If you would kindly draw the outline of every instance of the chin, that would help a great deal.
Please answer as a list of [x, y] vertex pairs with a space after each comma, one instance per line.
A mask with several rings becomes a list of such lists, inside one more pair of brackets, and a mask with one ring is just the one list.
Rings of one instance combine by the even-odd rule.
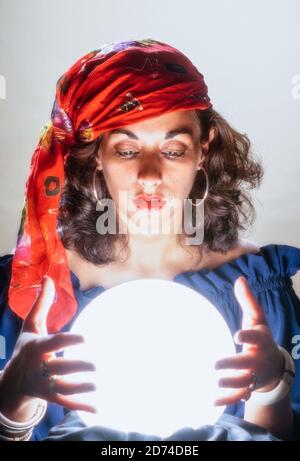
[[[174, 227], [174, 220], [176, 216], [176, 211], [174, 214], [174, 209], [165, 207], [161, 209], [155, 209], [151, 210], [145, 209], [138, 209], [133, 212], [121, 215], [126, 216], [126, 222], [121, 218], [122, 225], [129, 234], [138, 235], [147, 235], [152, 236], [164, 234], [165, 235], [169, 235], [174, 233], [173, 229]], [[181, 220], [181, 209], [178, 217], [179, 223]]]
[[133, 233], [137, 235], [157, 235], [161, 233], [161, 227], [159, 224], [155, 225], [150, 225], [148, 221], [146, 220], [144, 221], [140, 221], [137, 223], [133, 223], [131, 222], [129, 226]]

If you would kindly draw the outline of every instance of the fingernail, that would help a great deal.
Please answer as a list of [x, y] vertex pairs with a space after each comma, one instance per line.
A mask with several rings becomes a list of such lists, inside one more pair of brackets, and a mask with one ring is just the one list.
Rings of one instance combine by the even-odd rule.
[[238, 332], [234, 334], [234, 340], [236, 344], [241, 344], [241, 340], [239, 332]]
[[97, 388], [95, 384], [93, 383], [88, 383], [88, 386], [87, 386], [89, 390], [90, 391], [92, 392], [97, 390]]
[[74, 340], [74, 343], [79, 344], [84, 344], [85, 342], [85, 341], [84, 337], [80, 336], [76, 336]]
[[48, 275], [44, 275], [42, 279], [42, 285], [48, 284], [50, 280], [49, 276]]

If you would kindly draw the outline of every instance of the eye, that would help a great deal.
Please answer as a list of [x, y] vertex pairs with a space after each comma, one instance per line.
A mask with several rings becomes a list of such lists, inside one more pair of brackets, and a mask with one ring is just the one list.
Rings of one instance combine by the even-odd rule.
[[164, 151], [166, 152], [162, 152], [167, 158], [172, 160], [177, 158], [179, 157], [181, 157], [179, 158], [184, 157], [185, 153], [186, 152], [169, 151]]
[[116, 155], [119, 157], [126, 158], [134, 158], [138, 153], [139, 152], [131, 151], [116, 151], [115, 154]]
[[[127, 150], [129, 151], [115, 151], [114, 155], [118, 156], [119, 157], [129, 159], [134, 158], [140, 153], [137, 151]], [[177, 158], [181, 158], [185, 156], [185, 152], [173, 151], [163, 151], [162, 154], [166, 156], [168, 159], [173, 160]]]

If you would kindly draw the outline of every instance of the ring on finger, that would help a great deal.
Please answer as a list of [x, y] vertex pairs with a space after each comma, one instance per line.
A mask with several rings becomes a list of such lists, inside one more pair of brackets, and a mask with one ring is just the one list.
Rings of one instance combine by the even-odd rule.
[[248, 387], [247, 387], [243, 396], [241, 399], [241, 401], [245, 402], [249, 400], [251, 396], [251, 389], [250, 391]]
[[257, 375], [253, 370], [251, 374], [252, 376], [252, 378], [250, 383], [248, 387], [249, 391], [252, 392], [254, 391], [257, 385], [258, 381]]
[[40, 365], [40, 370], [42, 377], [47, 378], [49, 378], [51, 376], [49, 372], [48, 365], [48, 360], [43, 360]]
[[49, 391], [51, 395], [56, 395], [57, 392], [56, 391], [55, 377], [52, 375], [50, 375], [49, 378], [49, 386], [48, 384]]
[[258, 379], [256, 374], [253, 370], [251, 373], [251, 381], [249, 385], [247, 387], [243, 396], [241, 400], [244, 402], [248, 401], [250, 398], [252, 393], [255, 389], [257, 385], [258, 381]]

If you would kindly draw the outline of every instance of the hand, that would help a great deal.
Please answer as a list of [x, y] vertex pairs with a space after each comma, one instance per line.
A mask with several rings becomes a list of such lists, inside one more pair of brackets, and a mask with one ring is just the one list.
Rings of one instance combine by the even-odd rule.
[[215, 365], [215, 369], [232, 369], [239, 370], [239, 374], [234, 376], [220, 379], [219, 384], [220, 387], [236, 389], [231, 396], [218, 398], [214, 405], [224, 405], [233, 404], [244, 398], [249, 392], [249, 387], [253, 381], [253, 376], [256, 376], [257, 380], [255, 389], [262, 392], [266, 392], [272, 390], [280, 381], [283, 373], [284, 359], [273, 338], [267, 323], [263, 310], [256, 301], [245, 278], [240, 276], [236, 281], [234, 287], [235, 295], [243, 311], [242, 329], [236, 332], [234, 338], [236, 343], [243, 345], [242, 352], [233, 357], [230, 357], [219, 360]]
[[[95, 408], [82, 402], [81, 403], [69, 396], [95, 390], [94, 383], [84, 383], [74, 384], [66, 381], [60, 376], [76, 372], [87, 371], [95, 371], [94, 364], [84, 361], [66, 360], [62, 357], [56, 357], [55, 352], [61, 351], [67, 347], [83, 342], [83, 337], [69, 333], [47, 334], [46, 320], [55, 295], [55, 287], [51, 278], [45, 277], [40, 294], [31, 311], [25, 320], [11, 359], [4, 368], [0, 383], [0, 411], [12, 420], [26, 420], [31, 417], [38, 398], [59, 404], [72, 410], [80, 410], [95, 412]], [[51, 388], [49, 377], [55, 375], [55, 394]], [[46, 361], [48, 376], [43, 376], [41, 366]]]

